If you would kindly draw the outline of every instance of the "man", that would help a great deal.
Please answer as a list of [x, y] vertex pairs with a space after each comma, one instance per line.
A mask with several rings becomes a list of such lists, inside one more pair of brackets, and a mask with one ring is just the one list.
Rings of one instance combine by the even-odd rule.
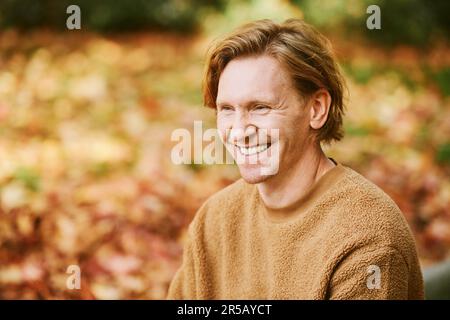
[[[343, 95], [344, 83], [327, 39], [302, 20], [290, 19], [279, 25], [267, 19], [244, 25], [212, 47], [207, 62], [204, 83], [204, 103], [217, 111], [217, 127], [228, 150], [236, 157], [242, 178], [208, 199], [199, 210], [189, 228], [182, 264], [171, 283], [168, 294], [168, 299], [423, 299], [423, 282], [413, 237], [403, 216], [396, 204], [379, 188], [351, 169], [326, 156], [320, 144], [342, 139]], [[276, 170], [266, 172], [262, 170], [276, 156]]]

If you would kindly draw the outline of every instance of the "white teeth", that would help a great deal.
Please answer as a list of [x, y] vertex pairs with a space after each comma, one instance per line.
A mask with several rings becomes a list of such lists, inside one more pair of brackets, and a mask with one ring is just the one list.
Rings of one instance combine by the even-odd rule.
[[266, 150], [270, 146], [267, 144], [263, 145], [259, 145], [254, 147], [238, 147], [240, 151], [243, 155], [252, 155]]

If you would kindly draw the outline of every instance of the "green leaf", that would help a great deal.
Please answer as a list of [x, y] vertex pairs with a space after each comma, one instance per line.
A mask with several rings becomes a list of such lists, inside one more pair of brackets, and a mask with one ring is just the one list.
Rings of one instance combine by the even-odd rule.
[[14, 174], [14, 179], [15, 179], [21, 182], [25, 185], [25, 187], [32, 191], [36, 192], [40, 190], [40, 177], [37, 172], [32, 169], [33, 168], [23, 167], [18, 167]]

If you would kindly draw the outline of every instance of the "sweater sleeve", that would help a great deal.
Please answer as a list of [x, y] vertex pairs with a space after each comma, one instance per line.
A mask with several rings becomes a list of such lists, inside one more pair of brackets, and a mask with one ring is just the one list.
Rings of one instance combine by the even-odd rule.
[[171, 300], [194, 300], [199, 298], [198, 289], [199, 286], [200, 268], [202, 264], [200, 260], [202, 255], [199, 250], [201, 246], [198, 239], [201, 239], [202, 225], [201, 221], [206, 210], [206, 205], [204, 204], [197, 212], [193, 220], [188, 228], [187, 235], [183, 250], [182, 264], [175, 274], [169, 287], [166, 299]]
[[192, 239], [188, 236], [187, 240], [184, 246], [182, 265], [177, 271], [170, 284], [167, 296], [167, 300], [191, 300], [196, 299], [196, 291], [195, 266], [192, 247], [193, 247]]
[[387, 300], [408, 299], [408, 288], [409, 268], [402, 254], [395, 248], [389, 246], [379, 247], [373, 247], [368, 246], [354, 250], [344, 257], [334, 270], [330, 282], [328, 296], [331, 299], [348, 299], [369, 300], [378, 299]]

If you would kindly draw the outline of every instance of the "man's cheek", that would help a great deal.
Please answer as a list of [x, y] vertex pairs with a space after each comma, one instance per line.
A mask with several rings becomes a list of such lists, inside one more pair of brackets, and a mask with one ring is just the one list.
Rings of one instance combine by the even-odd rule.
[[228, 138], [229, 130], [227, 131], [225, 124], [217, 122], [217, 127], [218, 135], [221, 141], [226, 145], [226, 142]]
[[[227, 141], [229, 142], [230, 134], [231, 130], [229, 129], [218, 129], [218, 134], [220, 139], [226, 150], [232, 157], [234, 160], [236, 157], [236, 149], [233, 144], [229, 143], [227, 143]], [[227, 155], [227, 162], [229, 158]]]
[[282, 153], [282, 145], [280, 139], [280, 129], [270, 129], [268, 133], [270, 139], [271, 144], [270, 148], [263, 152], [261, 156], [264, 160], [260, 169], [261, 171], [261, 175], [267, 176], [276, 175], [279, 170], [281, 151]]

